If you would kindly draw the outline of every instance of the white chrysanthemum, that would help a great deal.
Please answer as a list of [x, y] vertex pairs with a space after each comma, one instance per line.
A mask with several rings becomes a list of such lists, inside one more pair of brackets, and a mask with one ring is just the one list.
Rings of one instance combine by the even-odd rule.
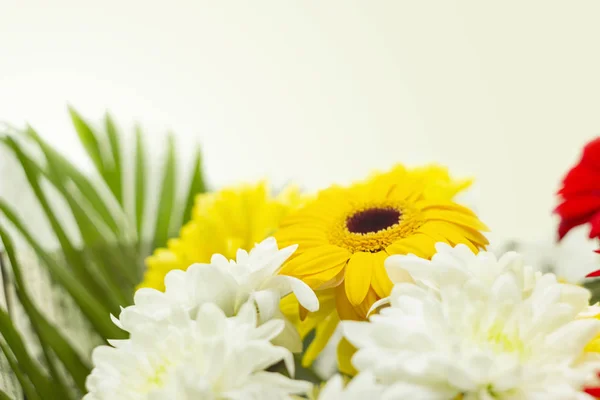
[[589, 319], [577, 319], [578, 314], [586, 310], [589, 293], [586, 289], [558, 283], [554, 275], [548, 274], [536, 278], [511, 254], [496, 260], [490, 253], [467, 254], [466, 247], [438, 246], [439, 253], [430, 262], [412, 257], [397, 258], [385, 264], [393, 277], [396, 267], [402, 267], [413, 275], [417, 284], [401, 283], [395, 286], [389, 299], [390, 307], [384, 308], [368, 322], [343, 322], [344, 336], [359, 349], [351, 361], [359, 371], [373, 373], [379, 382], [387, 386], [385, 394], [387, 399], [446, 400], [462, 395], [464, 400], [510, 399], [553, 400], [586, 399], [591, 398], [580, 390], [600, 367], [598, 355], [583, 355], [583, 348], [600, 330], [600, 321]]
[[[528, 296], [543, 272], [526, 264], [521, 254], [514, 252], [506, 252], [498, 258], [491, 252], [481, 251], [475, 254], [463, 243], [453, 247], [445, 243], [436, 243], [436, 252], [431, 260], [423, 259], [411, 254], [407, 255], [394, 255], [387, 258], [384, 264], [392, 282], [397, 283], [406, 282], [406, 272], [421, 285], [437, 291], [442, 287], [459, 285], [470, 290], [475, 291], [482, 297], [487, 297], [490, 293], [490, 288], [500, 276], [507, 273], [512, 275], [521, 291], [523, 296]], [[588, 314], [593, 315], [589, 305], [590, 294], [587, 290], [583, 290], [578, 286], [570, 284], [560, 284], [561, 299], [576, 304], [582, 311], [581, 316]], [[381, 300], [379, 304], [388, 302], [390, 298]]]
[[259, 321], [263, 323], [272, 319], [280, 319], [286, 321], [284, 332], [277, 338], [276, 343], [284, 346], [295, 352], [301, 351], [302, 347], [301, 340], [295, 327], [284, 317], [279, 308], [280, 299], [293, 292], [300, 304], [310, 311], [317, 311], [319, 307], [318, 299], [312, 290], [299, 279], [278, 274], [282, 265], [292, 254], [298, 246], [290, 246], [279, 250], [275, 238], [268, 238], [254, 247], [249, 253], [243, 250], [237, 250], [237, 260], [228, 261], [223, 255], [215, 254], [212, 258], [210, 264], [194, 264], [186, 270], [173, 270], [165, 276], [165, 292], [147, 288], [139, 289], [134, 296], [134, 305], [126, 308], [122, 311], [118, 325], [129, 331], [141, 327], [143, 321], [150, 323], [169, 320], [172, 316], [173, 307], [183, 306], [193, 317], [200, 305], [210, 302], [217, 304], [228, 316], [236, 315], [242, 305], [249, 300], [254, 301], [259, 313]]
[[182, 308], [173, 311], [171, 321], [167, 324], [156, 323], [152, 326], [144, 323], [145, 329], [132, 330], [130, 339], [110, 342], [115, 347], [103, 346], [96, 348], [92, 358], [95, 366], [86, 383], [89, 392], [83, 400], [154, 400], [175, 399], [180, 400], [257, 399], [271, 399], [275, 400], [291, 398], [291, 394], [305, 394], [311, 387], [310, 383], [292, 380], [280, 374], [264, 371], [269, 367], [281, 361], [285, 362], [289, 372], [293, 374], [293, 356], [287, 349], [273, 345], [269, 342], [282, 331], [284, 324], [282, 320], [271, 320], [257, 327], [256, 307], [250, 302], [241, 306], [237, 316], [228, 318], [215, 304], [207, 303], [200, 307], [194, 319]]
[[376, 383], [373, 375], [369, 373], [364, 373], [356, 376], [346, 386], [343, 379], [340, 375], [336, 375], [329, 379], [323, 388], [319, 392], [317, 399], [320, 400], [362, 400], [369, 399], [373, 400], [380, 399], [382, 395], [384, 387]]
[[523, 256], [514, 252], [507, 252], [498, 259], [493, 253], [481, 251], [475, 255], [464, 243], [453, 247], [445, 243], [436, 243], [436, 251], [431, 260], [420, 258], [412, 254], [406, 255], [394, 255], [387, 258], [385, 262], [385, 266], [392, 282], [397, 283], [406, 282], [405, 271], [409, 273], [413, 279], [424, 285], [436, 290], [445, 285], [462, 285], [478, 287], [486, 292], [499, 275], [509, 272], [513, 273], [523, 291], [527, 292], [532, 289], [537, 279], [541, 276], [541, 272], [524, 264]]

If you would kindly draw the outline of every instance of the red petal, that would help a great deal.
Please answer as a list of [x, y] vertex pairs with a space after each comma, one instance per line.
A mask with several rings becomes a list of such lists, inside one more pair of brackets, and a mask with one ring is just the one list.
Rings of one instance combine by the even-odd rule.
[[[586, 278], [599, 277], [600, 275], [600, 270], [595, 270], [597, 271], [592, 272], [585, 276]], [[596, 250], [597, 253], [600, 250]]]
[[578, 218], [562, 219], [560, 222], [558, 229], [559, 241], [573, 228], [583, 224], [588, 223], [594, 214], [590, 213], [582, 216]]
[[564, 196], [569, 196], [570, 194], [574, 194], [583, 192], [600, 191], [600, 169], [596, 170], [592, 170], [581, 166], [576, 166], [571, 170], [563, 180], [561, 188], [558, 193]]
[[586, 145], [583, 150], [582, 158], [580, 163], [592, 166], [600, 169], [600, 137], [593, 140]]
[[587, 196], [585, 197], [578, 197], [566, 200], [556, 207], [555, 212], [557, 213], [564, 219], [580, 218], [587, 214], [600, 210], [600, 196], [595, 196], [593, 197]]
[[583, 391], [586, 391], [584, 392], [592, 396], [597, 398], [600, 397], [600, 389], [599, 387], [596, 387], [592, 388], [587, 388]]
[[567, 173], [562, 182], [562, 186], [558, 193], [562, 198], [562, 202], [553, 211], [562, 218], [558, 228], [559, 241], [572, 229], [577, 226], [588, 222], [592, 225], [589, 234], [589, 238], [600, 237], [600, 136], [585, 145], [579, 162]]
[[597, 212], [590, 220], [589, 222], [591, 226], [591, 228], [589, 234], [589, 238], [591, 239], [600, 236], [600, 212]]

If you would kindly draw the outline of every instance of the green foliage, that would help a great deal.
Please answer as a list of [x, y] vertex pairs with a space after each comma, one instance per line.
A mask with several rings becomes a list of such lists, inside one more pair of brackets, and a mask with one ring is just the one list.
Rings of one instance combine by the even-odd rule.
[[[140, 128], [136, 128], [133, 154], [124, 154], [124, 139], [110, 115], [105, 115], [103, 129], [95, 129], [73, 108], [68, 109], [80, 142], [95, 169], [94, 174], [85, 174], [30, 127], [0, 133], [0, 143], [18, 160], [25, 177], [59, 244], [59, 248], [45, 248], [15, 211], [19, 207], [0, 198], [0, 237], [5, 253], [5, 266], [9, 265], [16, 298], [25, 312], [32, 330], [44, 354], [41, 360], [34, 358], [21, 333], [15, 326], [8, 311], [0, 310], [0, 347], [20, 384], [27, 399], [77, 399], [85, 392], [85, 378], [91, 369], [87, 359], [79, 354], [63, 328], [45, 316], [32, 297], [33, 290], [24, 275], [18, 254], [17, 239], [31, 248], [47, 271], [53, 283], [69, 296], [94, 333], [104, 339], [123, 338], [127, 335], [111, 323], [109, 313], [118, 315], [121, 306], [130, 305], [136, 284], [140, 282], [144, 268], [143, 264], [149, 245], [162, 246], [180, 230], [180, 223], [189, 219], [195, 195], [205, 191], [200, 150], [196, 154], [190, 172], [183, 175], [192, 177], [183, 197], [177, 197], [178, 170], [175, 141], [172, 135], [168, 135], [168, 144], [161, 171], [150, 176], [143, 133]], [[55, 209], [56, 204], [47, 189], [49, 185], [55, 189], [52, 194], [60, 196], [71, 215], [81, 240], [76, 240], [69, 235]], [[163, 179], [157, 193], [151, 193], [147, 183], [156, 177]], [[127, 182], [125, 160], [132, 160], [132, 182]], [[158, 208], [148, 210], [149, 196], [156, 196]], [[33, 157], [30, 151], [35, 147], [42, 157]], [[0, 400], [10, 397], [0, 390]], [[147, 222], [147, 215], [157, 216]]]
[[600, 278], [595, 278], [591, 279], [586, 279], [582, 284], [583, 288], [584, 287], [591, 291], [592, 296], [590, 300], [590, 304], [594, 304], [600, 301]]

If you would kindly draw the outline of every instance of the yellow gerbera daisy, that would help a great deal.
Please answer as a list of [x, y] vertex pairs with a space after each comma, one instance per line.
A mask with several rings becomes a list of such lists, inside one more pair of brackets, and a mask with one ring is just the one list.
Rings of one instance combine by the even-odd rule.
[[[367, 180], [348, 187], [331, 187], [318, 193], [317, 198], [283, 220], [275, 236], [282, 247], [298, 243], [298, 249], [280, 273], [298, 277], [318, 292], [322, 303], [317, 320], [309, 317], [302, 332], [316, 326], [317, 334], [303, 361], [304, 365], [310, 364], [334, 331], [336, 318], [363, 320], [374, 302], [390, 294], [392, 285], [384, 268], [384, 260], [388, 255], [412, 253], [428, 259], [435, 253], [435, 242], [446, 242], [453, 245], [463, 243], [476, 251], [489, 243], [481, 233], [486, 227], [471, 210], [454, 202], [453, 197], [472, 183], [468, 180], [455, 181], [450, 178], [447, 169], [437, 166], [409, 169], [399, 165], [389, 172], [375, 175]], [[299, 319], [305, 316], [301, 309]], [[284, 309], [292, 309], [288, 303]]]
[[192, 220], [182, 227], [179, 238], [169, 240], [166, 248], [156, 249], [153, 255], [146, 259], [147, 270], [140, 286], [164, 290], [164, 277], [170, 271], [176, 269], [186, 270], [193, 263], [209, 262], [212, 255], [216, 253], [222, 254], [230, 259], [234, 259], [238, 248], [249, 250], [257, 243], [269, 236], [277, 229], [282, 218], [300, 205], [302, 200], [298, 190], [290, 187], [274, 198], [270, 195], [266, 182], [261, 182], [254, 185], [245, 185], [226, 189], [212, 193], [199, 194], [196, 199], [192, 214]]

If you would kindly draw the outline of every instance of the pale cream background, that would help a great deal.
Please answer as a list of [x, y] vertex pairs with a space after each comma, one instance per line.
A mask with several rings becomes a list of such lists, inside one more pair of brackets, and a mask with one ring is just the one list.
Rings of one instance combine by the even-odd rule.
[[[182, 159], [187, 157], [190, 141], [202, 142], [209, 181], [216, 186], [267, 176], [279, 184], [291, 179], [312, 189], [360, 178], [374, 168], [386, 168], [397, 162], [416, 164], [435, 160], [448, 165], [459, 175], [473, 175], [478, 179], [477, 200], [481, 214], [498, 235], [522, 238], [551, 237], [555, 222], [550, 215], [555, 201], [553, 195], [565, 170], [576, 160], [582, 144], [600, 133], [600, 1], [188, 1], [162, 1], [0, 0], [0, 120], [21, 124], [26, 119], [76, 161], [84, 159], [69, 124], [65, 106], [69, 102], [91, 119], [98, 119], [107, 107], [126, 128], [139, 119], [152, 135], [152, 145], [159, 149], [158, 135], [172, 128], [180, 137]], [[11, 164], [5, 161], [0, 182], [1, 195], [25, 203], [9, 181]]]

